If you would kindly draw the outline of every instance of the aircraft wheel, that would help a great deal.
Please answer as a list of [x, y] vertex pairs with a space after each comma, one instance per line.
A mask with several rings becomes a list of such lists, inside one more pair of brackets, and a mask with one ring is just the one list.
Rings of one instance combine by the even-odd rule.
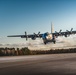
[[46, 42], [43, 43], [46, 45]]
[[53, 40], [54, 44], [56, 43], [55, 39], [54, 42]]

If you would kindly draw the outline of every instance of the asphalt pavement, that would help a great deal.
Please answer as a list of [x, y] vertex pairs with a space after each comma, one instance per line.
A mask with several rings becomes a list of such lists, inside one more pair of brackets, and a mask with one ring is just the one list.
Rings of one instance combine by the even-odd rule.
[[0, 75], [76, 75], [76, 53], [67, 53], [65, 54], [55, 54], [41, 55], [35, 55], [21, 56], [16, 56], [4, 57], [0, 57]]

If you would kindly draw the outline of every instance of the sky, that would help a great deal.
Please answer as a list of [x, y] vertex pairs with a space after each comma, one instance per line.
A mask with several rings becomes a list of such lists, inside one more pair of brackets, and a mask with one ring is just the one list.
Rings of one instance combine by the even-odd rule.
[[22, 43], [26, 42], [26, 39], [16, 38], [9, 38], [6, 36], [11, 35], [18, 35], [22, 34], [23, 35], [26, 30], [28, 34], [37, 33], [40, 31], [41, 33], [50, 32], [51, 32], [51, 22], [52, 22], [54, 26], [54, 30], [57, 31], [59, 31], [61, 28], [63, 31], [70, 30], [72, 27], [75, 31], [76, 29], [76, 0], [0, 0], [0, 44], [16, 43]]

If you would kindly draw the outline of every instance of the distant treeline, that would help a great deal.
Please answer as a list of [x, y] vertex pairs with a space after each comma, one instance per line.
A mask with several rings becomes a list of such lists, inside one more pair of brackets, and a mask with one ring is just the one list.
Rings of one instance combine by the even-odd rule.
[[70, 48], [68, 49], [55, 49], [45, 50], [41, 51], [43, 50], [32, 51], [33, 54], [52, 54], [65, 53], [76, 53], [76, 48]]
[[21, 49], [17, 48], [18, 49], [13, 48], [9, 48], [5, 47], [7, 48], [0, 48], [0, 56], [10, 56], [23, 55], [27, 55], [31, 54], [29, 49], [26, 47]]
[[7, 48], [0, 48], [0, 56], [12, 56], [25, 55], [32, 55], [45, 54], [51, 54], [64, 53], [76, 53], [76, 48], [62, 49], [57, 49], [43, 50], [29, 50], [28, 47], [20, 48], [22, 49], [16, 48], [18, 49], [13, 48], [9, 48], [5, 47]]

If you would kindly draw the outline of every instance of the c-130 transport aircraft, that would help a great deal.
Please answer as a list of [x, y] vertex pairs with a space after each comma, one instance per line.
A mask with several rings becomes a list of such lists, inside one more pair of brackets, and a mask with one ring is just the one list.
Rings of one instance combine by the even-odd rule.
[[35, 33], [27, 35], [27, 32], [25, 32], [25, 35], [11, 35], [6, 37], [17, 37], [26, 38], [27, 41], [29, 37], [30, 38], [33, 40], [36, 40], [36, 38], [42, 38], [45, 45], [46, 44], [49, 42], [53, 42], [55, 45], [56, 41], [56, 38], [59, 36], [63, 36], [67, 37], [71, 35], [72, 34], [76, 34], [76, 32], [75, 30], [74, 32], [72, 27], [70, 31], [67, 30], [64, 32], [63, 33], [61, 29], [59, 32], [54, 31], [56, 32], [53, 32], [53, 24], [51, 22], [51, 33], [47, 32], [42, 34], [41, 35], [39, 31], [38, 34]]

